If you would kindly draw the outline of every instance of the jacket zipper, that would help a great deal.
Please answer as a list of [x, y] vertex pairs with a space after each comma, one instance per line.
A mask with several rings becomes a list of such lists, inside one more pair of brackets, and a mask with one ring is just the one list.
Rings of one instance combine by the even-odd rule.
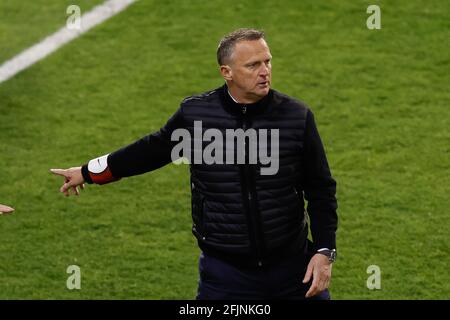
[[[245, 205], [250, 223], [249, 227], [251, 230], [253, 240], [256, 252], [257, 263], [258, 267], [263, 265], [262, 260], [262, 248], [263, 244], [262, 233], [260, 225], [261, 223], [259, 215], [257, 211], [257, 207], [255, 201], [255, 197], [252, 191], [254, 187], [252, 181], [251, 168], [249, 164], [249, 147], [247, 142], [245, 138], [244, 142], [245, 158], [245, 162], [243, 166], [243, 171], [244, 177], [242, 185], [245, 195], [244, 200], [246, 205]], [[248, 119], [245, 117], [246, 109], [245, 105], [242, 110], [244, 116], [242, 120], [242, 128], [245, 132], [248, 127]]]

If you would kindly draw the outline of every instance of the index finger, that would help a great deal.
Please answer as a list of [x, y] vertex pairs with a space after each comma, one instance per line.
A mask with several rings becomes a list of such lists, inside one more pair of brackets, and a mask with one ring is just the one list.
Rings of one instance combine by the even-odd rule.
[[50, 169], [50, 171], [54, 174], [62, 176], [66, 177], [64, 176], [66, 176], [65, 172], [66, 174], [66, 170], [62, 169]]
[[14, 211], [14, 209], [8, 206], [0, 204], [0, 214], [5, 213], [10, 213]]

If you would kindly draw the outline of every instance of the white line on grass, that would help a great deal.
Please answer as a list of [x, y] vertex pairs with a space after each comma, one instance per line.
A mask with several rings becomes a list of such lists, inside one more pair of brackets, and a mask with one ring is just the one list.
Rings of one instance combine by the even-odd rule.
[[76, 38], [98, 24], [99, 24], [127, 8], [131, 4], [138, 0], [108, 0], [102, 4], [93, 8], [92, 10], [81, 16], [81, 27], [79, 30], [69, 29], [65, 26], [55, 33], [49, 36], [40, 42], [22, 52], [4, 63], [0, 67], [0, 83], [9, 79], [21, 71], [32, 65], [58, 49], [62, 46]]

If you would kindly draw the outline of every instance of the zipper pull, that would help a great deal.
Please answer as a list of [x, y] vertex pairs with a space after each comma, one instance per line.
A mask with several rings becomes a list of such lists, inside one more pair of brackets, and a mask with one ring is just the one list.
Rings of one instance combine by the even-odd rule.
[[246, 114], [246, 108], [247, 110], [246, 106], [243, 106], [242, 111], [243, 114]]

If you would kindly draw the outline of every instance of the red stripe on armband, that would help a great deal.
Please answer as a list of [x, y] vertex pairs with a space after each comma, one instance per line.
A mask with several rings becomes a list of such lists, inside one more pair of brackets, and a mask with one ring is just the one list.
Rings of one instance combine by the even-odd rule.
[[109, 168], [105, 168], [107, 169], [100, 173], [95, 173], [89, 172], [89, 174], [94, 184], [104, 184], [118, 180], [120, 179], [114, 177], [111, 172]]

